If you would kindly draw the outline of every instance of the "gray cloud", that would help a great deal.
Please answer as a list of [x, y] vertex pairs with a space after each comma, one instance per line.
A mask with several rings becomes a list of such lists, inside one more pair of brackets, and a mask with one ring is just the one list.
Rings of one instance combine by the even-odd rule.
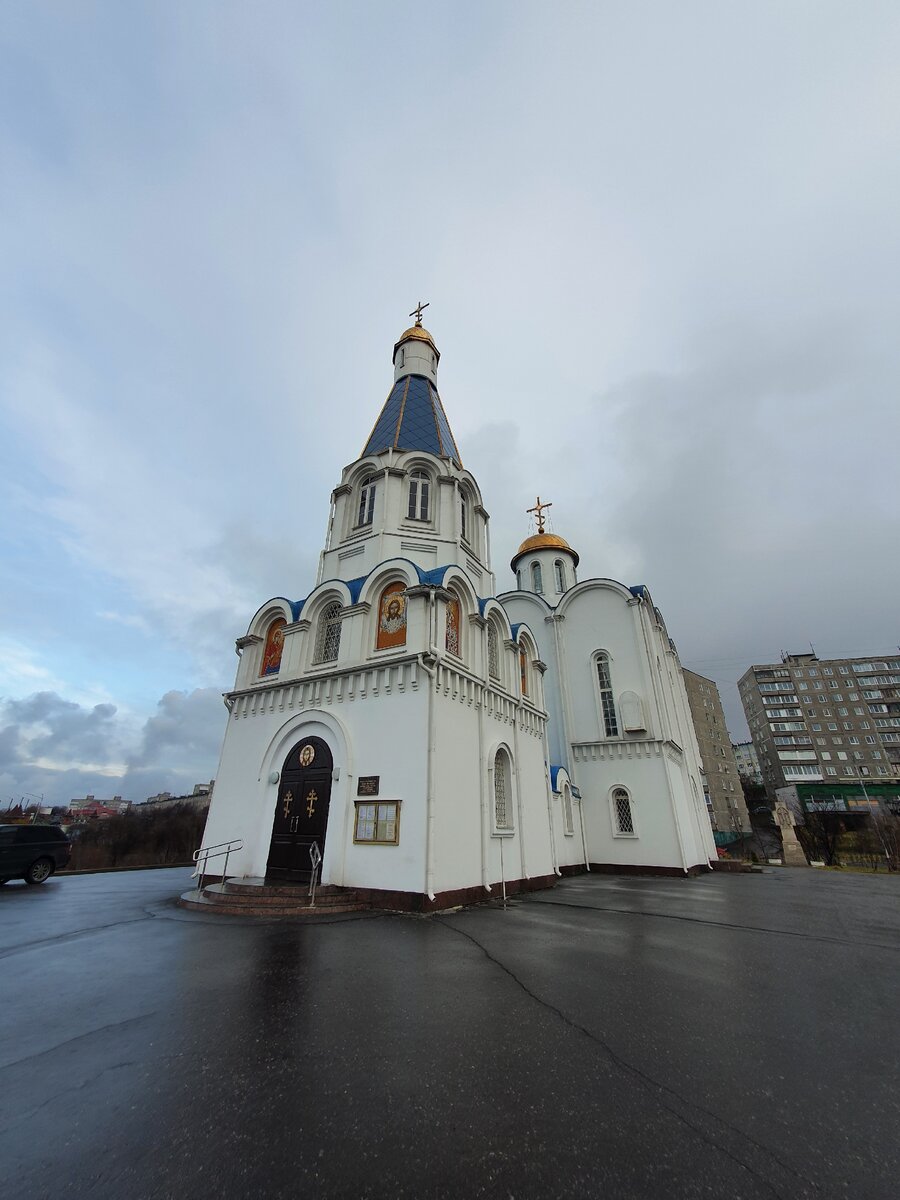
[[[44, 19], [39, 3], [4, 12], [3, 198], [0, 243], [6, 278], [0, 301], [0, 535], [11, 584], [0, 601], [1, 629], [24, 648], [10, 694], [50, 688], [69, 701], [113, 699], [119, 712], [57, 711], [56, 742], [75, 762], [90, 749], [154, 792], [169, 769], [208, 778], [215, 704], [186, 706], [184, 748], [164, 747], [168, 707], [154, 708], [163, 691], [224, 690], [234, 678], [233, 640], [268, 595], [309, 592], [340, 467], [357, 456], [391, 381], [390, 348], [420, 294], [442, 353], [441, 392], [458, 442], [491, 511], [494, 564], [502, 591], [536, 491], [553, 500], [553, 523], [582, 553], [582, 573], [648, 583], [687, 664], [728, 684], [749, 663], [813, 641], [821, 653], [888, 648], [896, 642], [896, 495], [889, 451], [897, 443], [900, 143], [897, 5], [873, 0], [864, 19], [845, 5], [757, 4], [738, 21], [731, 6], [516, 4], [352, 8], [264, 5], [266, 20], [242, 4], [199, 2], [153, 18], [154, 37], [134, 37], [144, 15], [112, 4]], [[53, 748], [49, 726], [10, 721], [3, 734], [11, 758]]]
[[118, 719], [114, 704], [83, 706], [47, 692], [0, 704], [0, 798], [17, 800], [24, 794], [43, 795], [48, 804], [62, 804], [87, 792], [105, 798], [117, 793], [136, 802], [165, 789], [180, 794], [215, 775], [226, 715], [217, 689], [196, 689], [190, 693], [171, 691], [160, 699], [156, 711], [136, 732], [131, 722]]

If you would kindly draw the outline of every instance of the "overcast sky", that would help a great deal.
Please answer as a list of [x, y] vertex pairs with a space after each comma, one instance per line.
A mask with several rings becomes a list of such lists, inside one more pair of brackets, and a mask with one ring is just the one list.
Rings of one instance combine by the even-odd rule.
[[733, 735], [747, 736], [734, 682], [748, 665], [813, 645], [821, 656], [894, 651], [900, 637], [898, 598], [900, 5], [806, 2], [448, 3], [43, 3], [31, 0], [0, 9], [0, 537], [0, 802], [31, 792], [58, 803], [87, 792], [139, 800], [162, 789], [180, 791], [215, 774], [238, 636], [268, 596], [304, 597], [312, 587], [332, 489], [361, 448], [392, 380], [391, 349], [418, 297], [431, 302], [426, 321], [441, 350], [440, 391], [462, 455], [485, 494], [500, 590], [537, 492], [553, 501], [553, 525], [582, 555], [581, 573], [648, 584], [686, 665], [718, 681]]

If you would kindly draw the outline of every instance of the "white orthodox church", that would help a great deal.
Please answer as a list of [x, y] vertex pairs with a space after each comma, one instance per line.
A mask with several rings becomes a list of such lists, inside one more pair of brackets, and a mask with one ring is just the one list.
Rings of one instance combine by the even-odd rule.
[[237, 644], [240, 660], [234, 687], [224, 700], [230, 712], [203, 845], [242, 841], [229, 858], [228, 877], [305, 883], [318, 847], [323, 885], [354, 890], [372, 904], [426, 910], [551, 885], [561, 874], [591, 869], [686, 874], [708, 869], [716, 853], [703, 798], [700, 761], [677, 654], [647, 590], [606, 579], [577, 580], [578, 555], [563, 538], [544, 531], [543, 504], [535, 505], [539, 528], [511, 558], [516, 587], [498, 594], [490, 559], [489, 519], [477, 481], [465, 470], [436, 386], [440, 351], [421, 323], [421, 309], [393, 349], [394, 382], [359, 458], [345, 468], [331, 498], [331, 514], [315, 587], [304, 599], [273, 598], [261, 606]]

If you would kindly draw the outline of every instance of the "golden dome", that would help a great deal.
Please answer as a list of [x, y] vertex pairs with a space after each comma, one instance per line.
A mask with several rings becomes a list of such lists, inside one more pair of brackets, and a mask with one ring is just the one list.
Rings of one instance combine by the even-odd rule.
[[577, 567], [579, 560], [579, 556], [565, 539], [555, 534], [545, 532], [532, 535], [522, 543], [512, 560], [512, 565], [520, 557], [530, 552], [545, 549], [557, 549], [564, 550], [571, 554]]
[[398, 342], [413, 338], [430, 342], [433, 346], [434, 342], [430, 332], [421, 326], [413, 326], [406, 330], [399, 338]]

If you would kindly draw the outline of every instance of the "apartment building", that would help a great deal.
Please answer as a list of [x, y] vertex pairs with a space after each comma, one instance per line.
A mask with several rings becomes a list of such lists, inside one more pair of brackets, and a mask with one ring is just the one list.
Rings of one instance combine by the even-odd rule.
[[714, 832], [727, 833], [749, 833], [751, 828], [737, 766], [717, 686], [714, 681], [686, 669], [682, 669], [693, 723], [700, 751], [705, 778], [704, 785], [707, 795], [707, 806]]
[[734, 754], [738, 772], [741, 778], [757, 784], [762, 784], [762, 777], [758, 758], [752, 741], [731, 744]]
[[751, 666], [739, 680], [739, 690], [768, 796], [774, 801], [776, 788], [804, 782], [873, 780], [883, 782], [900, 780], [900, 655], [821, 660], [814, 654], [783, 654], [780, 663]]

